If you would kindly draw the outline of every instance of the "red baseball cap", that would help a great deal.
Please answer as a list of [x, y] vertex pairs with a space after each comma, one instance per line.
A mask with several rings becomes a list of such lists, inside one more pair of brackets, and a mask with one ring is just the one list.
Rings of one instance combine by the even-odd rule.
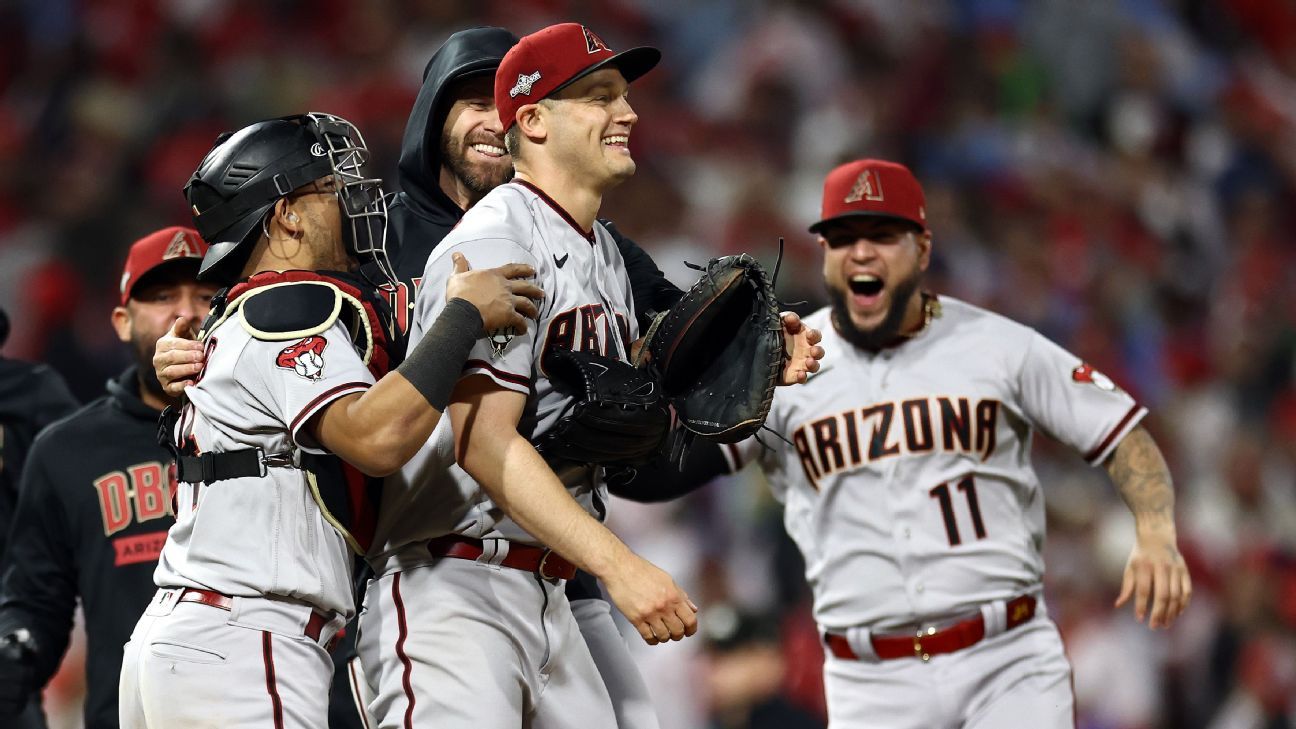
[[844, 164], [829, 172], [824, 184], [821, 219], [808, 228], [813, 233], [819, 233], [826, 224], [849, 217], [877, 217], [897, 219], [913, 223], [925, 231], [927, 227], [924, 195], [922, 187], [907, 167], [897, 163], [872, 159], [863, 159]]
[[193, 261], [195, 278], [197, 269], [208, 248], [195, 229], [174, 225], [152, 233], [136, 241], [130, 248], [120, 282], [121, 305], [125, 306], [136, 284], [147, 274], [162, 266], [178, 262]]
[[577, 23], [564, 23], [549, 26], [524, 37], [505, 54], [495, 75], [495, 99], [500, 119], [506, 131], [514, 124], [517, 110], [527, 104], [532, 104], [555, 93], [580, 78], [608, 65], [618, 68], [628, 83], [632, 82], [656, 66], [661, 57], [660, 50], [650, 47], [637, 47], [618, 53], [612, 51], [593, 31]]

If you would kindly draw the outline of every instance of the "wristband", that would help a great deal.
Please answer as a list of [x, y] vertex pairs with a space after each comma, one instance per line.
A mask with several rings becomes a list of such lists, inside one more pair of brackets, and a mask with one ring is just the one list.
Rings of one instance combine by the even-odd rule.
[[443, 413], [461, 373], [463, 365], [476, 341], [483, 336], [483, 320], [477, 308], [465, 299], [456, 298], [449, 301], [425, 336], [396, 370], [411, 383], [432, 407]]

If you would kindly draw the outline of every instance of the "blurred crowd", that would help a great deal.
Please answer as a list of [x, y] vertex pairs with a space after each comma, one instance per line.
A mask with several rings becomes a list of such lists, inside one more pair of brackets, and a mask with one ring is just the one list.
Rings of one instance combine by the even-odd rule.
[[[772, 263], [785, 239], [779, 294], [803, 311], [824, 303], [817, 246], [804, 227], [816, 217], [823, 174], [842, 160], [869, 155], [906, 162], [925, 184], [936, 252], [930, 288], [993, 309], [1037, 328], [1111, 376], [1153, 410], [1148, 422], [1176, 474], [1181, 545], [1196, 583], [1192, 606], [1171, 631], [1153, 633], [1111, 607], [1133, 535], [1130, 517], [1103, 476], [1041, 437], [1036, 454], [1048, 501], [1047, 600], [1074, 663], [1079, 726], [1085, 729], [1271, 729], [1296, 727], [1296, 75], [1296, 0], [474, 0], [46, 0], [0, 4], [0, 303], [14, 323], [4, 355], [52, 363], [84, 401], [127, 361], [107, 324], [125, 247], [144, 232], [189, 221], [180, 189], [218, 132], [261, 118], [315, 109], [348, 117], [363, 130], [383, 175], [392, 181], [403, 128], [429, 54], [455, 29], [500, 24], [522, 35], [553, 21], [577, 20], [595, 28], [614, 49], [649, 43], [663, 49], [664, 63], [634, 86], [636, 177], [612, 194], [603, 210], [681, 285], [693, 278], [683, 264], [745, 249]], [[702, 607], [703, 639], [636, 650], [668, 729], [822, 727], [821, 660], [797, 556], [758, 477], [734, 477], [666, 507], [616, 503], [611, 521], [634, 548], [671, 570]]]

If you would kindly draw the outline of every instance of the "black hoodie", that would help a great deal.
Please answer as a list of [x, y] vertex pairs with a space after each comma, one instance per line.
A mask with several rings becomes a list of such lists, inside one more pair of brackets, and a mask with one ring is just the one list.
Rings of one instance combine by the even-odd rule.
[[[425, 69], [422, 85], [405, 129], [397, 173], [402, 190], [389, 200], [387, 244], [402, 290], [397, 292], [392, 306], [399, 334], [407, 333], [413, 302], [430, 253], [462, 218], [464, 211], [440, 189], [441, 136], [451, 100], [445, 92], [457, 80], [480, 74], [493, 74], [505, 54], [519, 39], [509, 31], [499, 27], [479, 27], [456, 32], [436, 51]], [[682, 293], [667, 281], [647, 253], [617, 231], [608, 221], [602, 221], [614, 238], [627, 265], [637, 312], [662, 311], [678, 300]]]
[[62, 378], [48, 365], [31, 363], [0, 357], [0, 555], [4, 554], [4, 546], [17, 501], [18, 483], [28, 451], [38, 432], [49, 424], [75, 410], [79, 405]]
[[67, 647], [78, 595], [84, 605], [87, 639], [87, 693], [84, 724], [90, 729], [118, 726], [118, 679], [125, 643], [154, 592], [153, 571], [168, 528], [173, 524], [168, 452], [155, 441], [159, 413], [141, 401], [134, 366], [107, 385], [108, 393], [44, 430], [35, 441], [25, 465], [3, 581], [3, 598], [0, 602], [0, 635], [19, 624], [31, 629], [39, 649], [35, 667], [42, 686], [56, 670]]

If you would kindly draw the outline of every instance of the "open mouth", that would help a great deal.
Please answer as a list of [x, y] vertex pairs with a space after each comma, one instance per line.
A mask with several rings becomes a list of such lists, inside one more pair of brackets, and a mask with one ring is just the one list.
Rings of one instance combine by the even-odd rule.
[[624, 149], [628, 147], [628, 135], [610, 135], [603, 138], [603, 145], [608, 146], [615, 147]]
[[879, 295], [884, 287], [883, 281], [875, 275], [869, 274], [857, 274], [849, 278], [848, 285], [851, 292], [856, 295], [871, 298]]

